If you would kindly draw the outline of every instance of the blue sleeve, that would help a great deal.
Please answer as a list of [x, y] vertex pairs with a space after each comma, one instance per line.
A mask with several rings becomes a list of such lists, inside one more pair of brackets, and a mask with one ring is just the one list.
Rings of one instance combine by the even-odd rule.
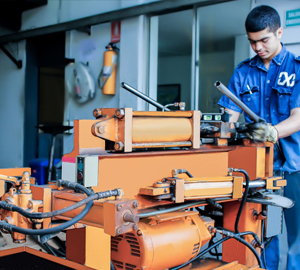
[[299, 108], [300, 106], [300, 81], [299, 79], [297, 81], [297, 77], [298, 78], [300, 78], [300, 69], [299, 69], [296, 75], [295, 79], [296, 79], [295, 84], [290, 100], [290, 108], [291, 110], [295, 108]]
[[[228, 88], [232, 93], [240, 99], [240, 95], [239, 95], [241, 87], [241, 85], [238, 72], [236, 68], [231, 78], [229, 83]], [[219, 101], [218, 104], [221, 106], [234, 111], [241, 113], [242, 111], [234, 102], [230, 100], [227, 96], [223, 95]]]

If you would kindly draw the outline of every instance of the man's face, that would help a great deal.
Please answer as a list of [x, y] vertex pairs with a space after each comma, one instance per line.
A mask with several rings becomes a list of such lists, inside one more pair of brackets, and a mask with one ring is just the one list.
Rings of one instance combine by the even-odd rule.
[[269, 27], [261, 31], [257, 32], [249, 32], [247, 33], [248, 37], [248, 39], [252, 48], [259, 57], [264, 61], [271, 61], [271, 59], [277, 55], [281, 50], [281, 45], [280, 41], [282, 34], [282, 29], [281, 27], [274, 33], [269, 31]]

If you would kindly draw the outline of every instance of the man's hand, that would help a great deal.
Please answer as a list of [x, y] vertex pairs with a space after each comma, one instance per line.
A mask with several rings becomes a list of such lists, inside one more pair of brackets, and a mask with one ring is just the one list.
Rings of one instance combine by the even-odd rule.
[[263, 122], [258, 122], [260, 123], [252, 123], [245, 125], [247, 126], [246, 135], [251, 139], [256, 142], [261, 142], [268, 141], [273, 143], [274, 145], [278, 140], [278, 132], [276, 128], [275, 127]]

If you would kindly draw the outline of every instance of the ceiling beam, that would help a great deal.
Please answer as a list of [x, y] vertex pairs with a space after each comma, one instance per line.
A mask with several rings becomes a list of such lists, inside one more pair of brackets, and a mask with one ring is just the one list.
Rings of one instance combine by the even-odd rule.
[[198, 7], [218, 4], [226, 2], [234, 1], [236, 0], [167, 0], [163, 0], [135, 6], [104, 13], [70, 21], [53, 25], [27, 30], [22, 31], [11, 34], [0, 36], [0, 45], [5, 44], [9, 42], [15, 42], [38, 36], [73, 30], [79, 29], [90, 26], [108, 22], [121, 20], [142, 15], [150, 15], [150, 16], [163, 14], [178, 11], [190, 9], [194, 7]]

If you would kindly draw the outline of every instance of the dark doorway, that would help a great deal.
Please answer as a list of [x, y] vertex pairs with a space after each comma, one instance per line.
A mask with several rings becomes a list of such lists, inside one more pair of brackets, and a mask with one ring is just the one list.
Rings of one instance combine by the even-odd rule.
[[[43, 132], [38, 127], [42, 125], [62, 125], [64, 116], [64, 78], [65, 56], [65, 32], [41, 36], [33, 38], [27, 40], [26, 47], [27, 54], [26, 67], [25, 92], [25, 111], [24, 162], [24, 166], [29, 166], [29, 162], [33, 159], [40, 158], [49, 158], [52, 136], [50, 133]], [[62, 154], [62, 141], [60, 137], [56, 137], [55, 157], [61, 158]]]

